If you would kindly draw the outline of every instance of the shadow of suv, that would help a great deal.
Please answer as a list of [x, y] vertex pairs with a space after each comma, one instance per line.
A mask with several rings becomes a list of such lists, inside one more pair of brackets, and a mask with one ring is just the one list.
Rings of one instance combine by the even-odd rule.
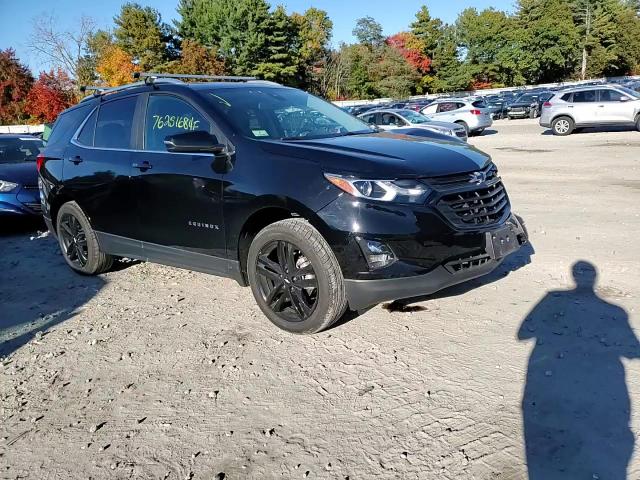
[[143, 74], [145, 81], [94, 94], [59, 116], [38, 166], [43, 192], [43, 214], [50, 230], [57, 238], [69, 267], [83, 274], [96, 274], [109, 269], [115, 256], [136, 258], [232, 278], [244, 286], [249, 285], [261, 310], [274, 324], [293, 333], [313, 333], [329, 327], [348, 309], [360, 310], [380, 302], [426, 294], [486, 274], [528, 240], [524, 228], [511, 211], [508, 195], [489, 156], [460, 141], [436, 140], [375, 131], [365, 123], [329, 103], [297, 89], [247, 78], [227, 77], [208, 83], [186, 83], [154, 74]]

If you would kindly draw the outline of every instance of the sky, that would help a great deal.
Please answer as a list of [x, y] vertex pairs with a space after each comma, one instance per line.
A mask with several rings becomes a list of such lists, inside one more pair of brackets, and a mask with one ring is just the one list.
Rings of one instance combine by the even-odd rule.
[[[342, 42], [354, 42], [352, 32], [356, 19], [368, 15], [376, 19], [382, 25], [386, 36], [407, 29], [422, 5], [427, 5], [432, 15], [448, 23], [454, 22], [459, 12], [468, 7], [480, 9], [491, 7], [512, 12], [514, 0], [269, 0], [272, 5], [283, 4], [289, 13], [294, 11], [302, 12], [311, 6], [326, 10], [334, 24], [332, 44], [336, 45]], [[49, 66], [27, 47], [32, 26], [33, 18], [46, 12], [54, 14], [61, 29], [73, 28], [83, 14], [95, 18], [99, 27], [111, 27], [113, 18], [119, 11], [121, 5], [127, 0], [28, 0], [0, 0], [0, 51], [10, 47], [16, 50], [18, 57], [35, 72], [45, 69]], [[176, 12], [177, 0], [136, 0], [139, 4], [152, 6], [160, 11], [165, 22], [172, 23], [178, 16]]]

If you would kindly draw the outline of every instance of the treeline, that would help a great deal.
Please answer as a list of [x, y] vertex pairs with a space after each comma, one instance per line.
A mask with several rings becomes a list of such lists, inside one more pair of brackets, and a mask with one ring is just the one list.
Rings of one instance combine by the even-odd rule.
[[[615, 76], [640, 73], [640, 0], [517, 0], [513, 14], [493, 9], [466, 8], [451, 25], [431, 16], [426, 5], [418, 11], [408, 30], [386, 37], [381, 24], [371, 17], [359, 18], [354, 26], [355, 44], [331, 45], [333, 24], [327, 12], [311, 7], [303, 13], [287, 13], [282, 6], [272, 7], [267, 0], [179, 0], [177, 7], [178, 20], [168, 25], [155, 8], [133, 3], [124, 4], [109, 30], [97, 29], [90, 18], [83, 17], [73, 31], [58, 31], [54, 17], [38, 17], [31, 36], [31, 48], [55, 68], [34, 82], [30, 72], [7, 50], [0, 59], [0, 121], [23, 119], [37, 120], [52, 114], [42, 111], [46, 105], [61, 105], [74, 99], [67, 91], [70, 85], [118, 85], [129, 82], [134, 71], [151, 71], [172, 73], [250, 75], [306, 89], [330, 99], [387, 97], [400, 98], [415, 94], [554, 82], [570, 79]], [[28, 91], [40, 81], [38, 98], [27, 102]]]

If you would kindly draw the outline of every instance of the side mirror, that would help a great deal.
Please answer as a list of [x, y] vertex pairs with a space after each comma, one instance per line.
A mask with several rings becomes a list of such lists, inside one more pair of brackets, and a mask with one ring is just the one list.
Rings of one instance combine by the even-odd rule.
[[626, 102], [630, 100], [630, 98], [625, 96], [622, 96], [620, 99], [621, 102]]
[[217, 155], [225, 152], [226, 148], [225, 144], [220, 144], [215, 136], [205, 131], [191, 131], [183, 133], [175, 134], [166, 137], [164, 141], [167, 151], [174, 153], [209, 153]]

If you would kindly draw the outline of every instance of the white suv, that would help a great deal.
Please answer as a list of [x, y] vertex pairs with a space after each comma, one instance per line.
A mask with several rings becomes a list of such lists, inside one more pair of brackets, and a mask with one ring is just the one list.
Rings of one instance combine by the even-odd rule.
[[457, 123], [462, 126], [467, 130], [469, 136], [480, 134], [487, 128], [491, 127], [492, 121], [489, 110], [483, 100], [475, 99], [456, 99], [448, 98], [446, 99], [439, 99], [423, 108], [420, 113], [433, 120]]
[[579, 87], [561, 91], [549, 100], [543, 104], [540, 120], [540, 125], [551, 129], [554, 134], [563, 136], [571, 134], [576, 128], [611, 125], [635, 125], [640, 131], [640, 93], [622, 86], [600, 85], [601, 86]]

